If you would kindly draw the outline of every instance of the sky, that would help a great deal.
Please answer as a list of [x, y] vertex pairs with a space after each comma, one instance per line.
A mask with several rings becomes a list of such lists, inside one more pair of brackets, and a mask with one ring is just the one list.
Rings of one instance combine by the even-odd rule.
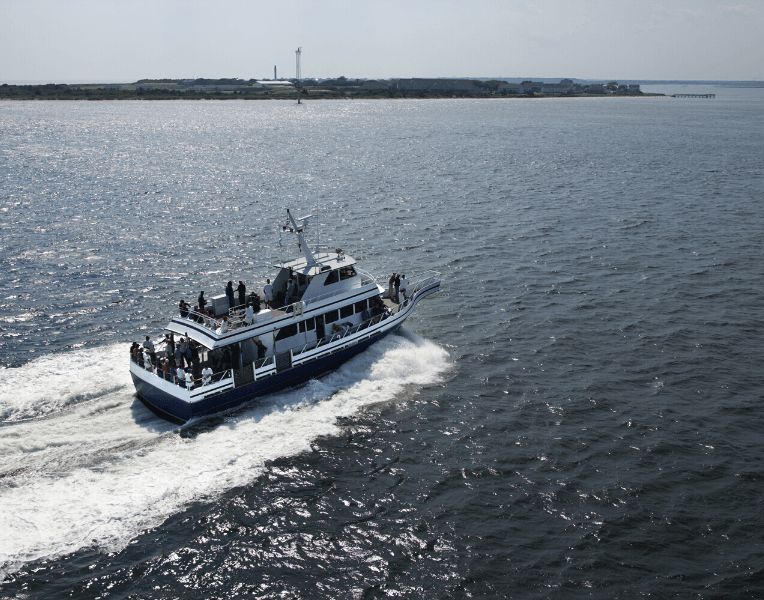
[[601, 80], [764, 80], [764, 0], [696, 0], [577, 0], [502, 1], [496, 0], [249, 0], [0, 0], [0, 83], [132, 82], [144, 78], [271, 78], [276, 64], [279, 77], [295, 77], [295, 50], [300, 46], [303, 78], [348, 77], [374, 79], [425, 77], [575, 78]]

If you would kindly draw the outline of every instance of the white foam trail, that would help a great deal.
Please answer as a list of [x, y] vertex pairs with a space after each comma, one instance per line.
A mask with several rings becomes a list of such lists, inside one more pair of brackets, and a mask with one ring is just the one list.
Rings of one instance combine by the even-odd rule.
[[54, 354], [41, 357], [19, 368], [7, 368], [0, 370], [0, 421], [23, 419], [56, 412], [78, 401], [97, 397], [132, 383], [126, 367], [129, 345], [115, 344], [110, 346], [76, 351], [62, 354]]
[[[266, 461], [308, 450], [313, 438], [337, 433], [336, 417], [353, 415], [362, 406], [392, 399], [405, 385], [435, 383], [449, 367], [447, 352], [433, 344], [410, 334], [386, 338], [344, 365], [341, 369], [299, 389], [272, 395], [252, 406], [225, 418], [225, 423], [190, 438], [181, 436], [178, 430], [151, 415], [135, 400], [131, 382], [114, 381], [110, 375], [91, 385], [94, 398], [51, 416], [0, 427], [0, 469], [5, 476], [0, 482], [0, 576], [18, 569], [24, 562], [60, 556], [95, 544], [109, 551], [120, 550], [139, 532], [154, 526], [192, 502], [213, 499], [230, 488], [248, 484], [259, 475]], [[67, 361], [81, 360], [82, 351], [60, 359], [58, 377], [68, 381]], [[47, 402], [60, 403], [60, 399], [47, 400], [41, 395], [20, 400], [26, 406], [48, 406]], [[127, 356], [125, 345], [107, 352]], [[57, 382], [53, 389], [65, 389], [66, 385]], [[127, 359], [119, 361], [126, 372]]]

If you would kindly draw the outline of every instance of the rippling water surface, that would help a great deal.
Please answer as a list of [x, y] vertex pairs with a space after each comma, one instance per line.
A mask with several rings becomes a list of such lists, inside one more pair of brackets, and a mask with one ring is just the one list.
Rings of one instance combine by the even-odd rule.
[[[379, 598], [761, 597], [764, 593], [762, 358], [764, 267], [763, 167], [764, 91], [724, 89], [713, 100], [647, 99], [478, 100], [329, 102], [0, 103], [0, 540], [0, 596], [27, 598]], [[325, 378], [219, 417], [177, 428], [154, 417], [136, 399], [127, 370], [128, 343], [161, 331], [180, 299], [220, 293], [230, 278], [259, 289], [282, 254], [275, 231], [289, 206], [301, 215], [313, 212], [321, 243], [342, 247], [372, 273], [442, 271], [442, 292], [422, 303], [399, 335], [384, 340]]]

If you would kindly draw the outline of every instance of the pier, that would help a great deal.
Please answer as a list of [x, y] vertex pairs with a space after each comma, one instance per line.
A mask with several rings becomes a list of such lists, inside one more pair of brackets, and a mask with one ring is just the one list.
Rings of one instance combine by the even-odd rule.
[[715, 98], [715, 94], [675, 94], [671, 97], [680, 98]]

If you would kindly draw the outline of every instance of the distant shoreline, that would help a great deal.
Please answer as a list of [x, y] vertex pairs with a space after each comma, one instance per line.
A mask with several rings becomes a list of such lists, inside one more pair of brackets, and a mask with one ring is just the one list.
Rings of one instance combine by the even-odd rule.
[[[14, 101], [102, 101], [127, 100], [132, 101], [229, 100], [252, 101], [287, 100], [297, 102], [297, 92], [293, 90], [271, 90], [255, 92], [201, 91], [187, 91], [156, 89], [151, 90], [137, 89], [111, 89], [95, 86], [72, 86], [51, 84], [41, 85], [18, 85], [0, 85], [0, 100]], [[600, 93], [542, 93], [522, 94], [491, 92], [484, 93], [454, 92], [400, 91], [396, 90], [374, 91], [339, 90], [313, 90], [301, 94], [301, 101], [332, 100], [461, 99], [537, 99], [560, 98], [604, 98], [666, 97], [666, 94], [616, 92], [604, 94]]]

